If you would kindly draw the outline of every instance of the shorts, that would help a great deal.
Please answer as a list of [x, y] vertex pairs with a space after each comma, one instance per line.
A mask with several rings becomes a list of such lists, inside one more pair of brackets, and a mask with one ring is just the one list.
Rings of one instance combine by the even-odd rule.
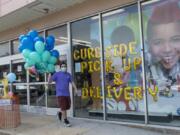
[[69, 110], [71, 105], [71, 101], [70, 96], [59, 96], [57, 97], [59, 108], [61, 108], [62, 111]]

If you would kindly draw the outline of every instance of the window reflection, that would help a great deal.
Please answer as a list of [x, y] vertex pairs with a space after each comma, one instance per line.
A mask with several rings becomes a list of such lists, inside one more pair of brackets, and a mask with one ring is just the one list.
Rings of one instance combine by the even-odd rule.
[[10, 55], [9, 46], [9, 42], [4, 42], [6, 43], [0, 43], [0, 51], [1, 49], [0, 53], [0, 57], [2, 57]]
[[75, 115], [81, 117], [93, 117], [100, 118], [99, 116], [103, 117], [102, 108], [102, 98], [100, 74], [101, 70], [100, 65], [100, 56], [99, 31], [98, 18], [96, 15], [95, 17], [89, 18], [79, 21], [72, 23], [72, 37], [73, 47], [74, 75], [74, 79], [78, 89], [79, 93], [77, 97], [75, 97]]
[[68, 43], [67, 32], [67, 26], [65, 25], [63, 26], [57, 27], [49, 30], [47, 31], [47, 35], [53, 35], [55, 38], [55, 45], [66, 45]]
[[45, 106], [45, 89], [44, 85], [31, 85], [29, 86], [30, 90], [30, 105], [33, 106]]
[[19, 54], [20, 53], [18, 49], [19, 44], [19, 40], [17, 39], [16, 39], [11, 42], [11, 46], [12, 54]]
[[12, 72], [16, 74], [16, 83], [25, 83], [26, 81], [26, 71], [24, 67], [24, 62], [19, 62], [21, 63], [13, 63], [12, 66]]
[[58, 108], [56, 97], [56, 89], [54, 84], [50, 85], [49, 84], [49, 88], [47, 92], [48, 97], [47, 98], [47, 106], [51, 108]]
[[144, 107], [143, 94], [142, 81], [141, 58], [141, 50], [139, 34], [138, 9], [137, 5], [133, 5], [122, 9], [117, 10], [103, 14], [103, 32], [105, 64], [105, 80], [106, 100], [107, 114], [107, 118], [113, 120], [132, 120], [130, 121], [137, 120], [144, 121]]
[[19, 101], [21, 105], [27, 105], [27, 86], [25, 85], [13, 85], [13, 93], [14, 93], [19, 97]]
[[4, 77], [8, 76], [7, 75], [10, 71], [10, 65], [9, 64], [7, 65], [0, 65], [0, 74], [1, 78]]

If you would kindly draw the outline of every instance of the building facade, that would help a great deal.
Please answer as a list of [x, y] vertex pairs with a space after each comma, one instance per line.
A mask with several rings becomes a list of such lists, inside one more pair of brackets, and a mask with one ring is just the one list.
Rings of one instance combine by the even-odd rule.
[[[73, 104], [69, 115], [76, 117], [109, 121], [162, 125], [180, 127], [180, 107], [179, 103], [180, 97], [180, 26], [179, 22], [180, 18], [180, 0], [151, 0], [147, 1], [123, 0], [115, 0], [111, 1], [105, 0], [79, 0], [65, 3], [56, 1], [40, 0], [28, 0], [24, 3], [20, 3], [17, 9], [11, 9], [11, 11], [5, 11], [2, 7], [10, 3], [1, 1], [0, 34], [0, 71], [4, 76], [10, 72], [14, 72], [17, 77], [17, 81], [9, 85], [13, 92], [18, 93], [22, 111], [47, 114], [55, 114], [58, 109], [56, 102], [54, 84], [51, 85], [48, 91], [44, 90], [47, 82], [47, 74], [41, 74], [37, 77], [28, 74], [24, 67], [24, 60], [18, 49], [19, 42], [18, 37], [20, 34], [24, 34], [31, 29], [37, 29], [40, 35], [44, 37], [50, 35], [54, 35], [56, 39], [55, 49], [59, 50], [60, 55], [59, 60], [67, 63], [69, 72], [71, 72], [78, 89], [78, 96], [74, 96], [73, 92], [71, 93]], [[55, 68], [59, 69], [58, 64]]]

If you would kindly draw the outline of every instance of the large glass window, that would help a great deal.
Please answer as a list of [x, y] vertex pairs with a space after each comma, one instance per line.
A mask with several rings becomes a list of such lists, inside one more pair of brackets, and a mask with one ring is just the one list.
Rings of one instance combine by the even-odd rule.
[[8, 76], [7, 75], [10, 71], [10, 65], [9, 64], [7, 65], [0, 65], [0, 74], [1, 78], [4, 77]]
[[63, 45], [67, 44], [68, 40], [67, 35], [67, 26], [65, 25], [51, 29], [47, 31], [47, 35], [53, 35], [55, 38], [55, 45]]
[[44, 85], [38, 85], [40, 84], [36, 85], [31, 85], [29, 86], [30, 92], [30, 105], [33, 106], [45, 106], [45, 98], [46, 100], [45, 96], [46, 94], [45, 93], [45, 89]]
[[27, 86], [25, 85], [19, 85], [15, 84], [17, 85], [13, 85], [13, 93], [17, 94], [18, 98], [19, 96], [19, 101], [21, 105], [27, 105]]
[[58, 108], [58, 106], [56, 96], [56, 89], [54, 84], [50, 85], [49, 84], [49, 88], [47, 92], [47, 107], [52, 108]]
[[5, 43], [0, 43], [0, 57], [2, 57], [10, 55], [9, 42], [3, 42]]
[[13, 61], [12, 66], [12, 72], [16, 74], [16, 83], [23, 83], [27, 82], [26, 79], [26, 71], [24, 67], [24, 62]]
[[155, 2], [151, 1], [143, 3], [142, 4], [143, 13], [142, 11], [143, 18], [143, 22], [145, 51], [146, 57], [145, 56], [146, 64], [146, 75], [148, 95], [148, 104], [149, 118], [150, 122], [155, 122], [161, 124], [170, 124], [176, 126], [180, 126], [180, 107], [179, 103], [180, 99], [180, 0], [160, 0]]
[[19, 40], [17, 39], [11, 41], [11, 46], [12, 54], [19, 54], [20, 53], [18, 49], [19, 44]]
[[92, 117], [103, 116], [103, 111], [101, 86], [101, 82], [100, 75], [101, 71], [100, 64], [100, 54], [99, 33], [99, 29], [98, 20], [99, 22], [98, 16], [96, 16], [89, 18], [85, 19], [72, 23], [72, 39], [73, 47], [72, 45], [73, 57], [74, 80], [77, 86], [79, 92], [78, 96], [74, 97], [75, 115], [75, 116], [82, 117]]
[[139, 6], [135, 5], [130, 6], [113, 11], [103, 14], [103, 33], [105, 64], [105, 88], [106, 98], [107, 118], [111, 120], [127, 120], [144, 122], [144, 106], [142, 82], [142, 77], [141, 54], [141, 49], [139, 33], [140, 33], [139, 29], [138, 12], [138, 7]]

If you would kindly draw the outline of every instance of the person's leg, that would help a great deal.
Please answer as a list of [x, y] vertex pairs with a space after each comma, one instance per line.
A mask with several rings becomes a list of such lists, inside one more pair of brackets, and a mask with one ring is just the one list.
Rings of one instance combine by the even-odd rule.
[[64, 97], [63, 104], [62, 114], [64, 121], [65, 126], [70, 127], [68, 126], [72, 126], [71, 125], [67, 118], [67, 111], [70, 107], [70, 97]]
[[60, 121], [62, 120], [62, 116], [61, 107], [61, 102], [60, 104], [61, 100], [61, 97], [59, 95], [57, 98], [57, 103], [60, 109], [61, 110], [57, 112], [57, 116]]
[[62, 116], [63, 119], [67, 119], [67, 111], [65, 110], [61, 110]]

